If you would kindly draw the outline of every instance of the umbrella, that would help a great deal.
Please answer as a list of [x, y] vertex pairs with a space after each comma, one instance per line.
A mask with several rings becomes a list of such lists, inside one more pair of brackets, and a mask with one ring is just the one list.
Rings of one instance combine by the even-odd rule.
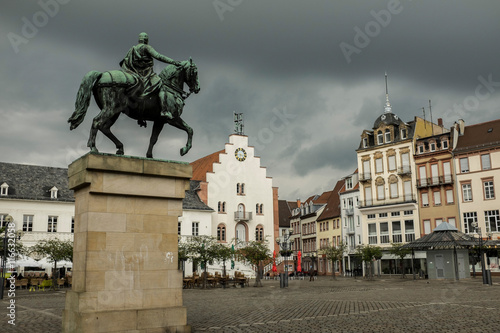
[[273, 255], [273, 265], [272, 270], [273, 272], [277, 272], [276, 261], [276, 253], [274, 250]]
[[21, 258], [17, 260], [15, 260], [15, 266], [20, 267], [41, 267], [42, 265], [41, 263], [29, 257], [25, 256], [21, 256]]
[[297, 272], [301, 272], [302, 271], [301, 266], [301, 255], [302, 257], [301, 251], [298, 251], [297, 269]]

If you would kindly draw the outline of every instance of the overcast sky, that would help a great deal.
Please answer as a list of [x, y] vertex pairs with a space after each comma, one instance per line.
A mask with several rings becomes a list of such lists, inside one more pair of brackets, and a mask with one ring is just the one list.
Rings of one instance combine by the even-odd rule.
[[[223, 148], [233, 130], [233, 111], [244, 113], [244, 130], [272, 181], [279, 189], [280, 199], [294, 200], [333, 189], [337, 180], [356, 170], [356, 152], [363, 129], [371, 129], [375, 120], [384, 110], [385, 93], [384, 72], [389, 75], [389, 91], [393, 112], [407, 122], [422, 114], [423, 106], [429, 119], [428, 100], [432, 100], [433, 119], [442, 118], [448, 127], [459, 117], [471, 125], [500, 117], [500, 1], [402, 1], [204, 0], [149, 1], [113, 0], [102, 1], [52, 0], [29, 1], [3, 0], [0, 15], [0, 161], [63, 167], [88, 151], [86, 144], [91, 121], [99, 109], [92, 101], [84, 123], [71, 132], [66, 121], [73, 111], [76, 94], [82, 78], [90, 70], [106, 71], [119, 68], [118, 64], [143, 30], [149, 34], [151, 45], [159, 52], [178, 61], [192, 57], [198, 68], [201, 92], [186, 99], [183, 118], [194, 130], [193, 148], [185, 157], [179, 157], [179, 150], [185, 143], [186, 133], [166, 125], [155, 148], [155, 158], [190, 162]], [[122, 115], [112, 130], [124, 144], [126, 155], [145, 156], [151, 129], [139, 128], [134, 120]], [[114, 145], [99, 133], [97, 146], [103, 152], [114, 153]], [[158, 73], [165, 65], [156, 61], [155, 69]]]

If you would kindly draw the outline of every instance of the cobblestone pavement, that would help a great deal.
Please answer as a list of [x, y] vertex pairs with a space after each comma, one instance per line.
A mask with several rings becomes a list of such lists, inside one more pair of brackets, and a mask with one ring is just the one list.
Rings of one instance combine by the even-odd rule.
[[[495, 276], [493, 286], [483, 286], [481, 278], [463, 280], [459, 282], [416, 280], [384, 277], [370, 281], [360, 279], [319, 277], [316, 281], [300, 280], [291, 280], [287, 289], [279, 289], [279, 281], [264, 279], [262, 288], [247, 287], [243, 288], [190, 289], [183, 292], [184, 305], [188, 308], [188, 321], [194, 332], [435, 332], [500, 332], [500, 278]], [[44, 333], [61, 332], [62, 311], [64, 307], [65, 291], [29, 292], [25, 290], [17, 290], [15, 299], [16, 309], [16, 326], [8, 325], [7, 312], [10, 298], [6, 294], [0, 304], [0, 332], [25, 332]]]

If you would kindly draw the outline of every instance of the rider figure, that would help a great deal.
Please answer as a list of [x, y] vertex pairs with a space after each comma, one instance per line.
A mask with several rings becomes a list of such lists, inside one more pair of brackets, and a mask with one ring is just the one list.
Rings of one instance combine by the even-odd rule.
[[121, 69], [132, 75], [136, 78], [137, 84], [142, 86], [143, 89], [141, 97], [145, 97], [159, 89], [159, 97], [161, 104], [161, 115], [171, 119], [173, 118], [172, 114], [168, 111], [167, 104], [167, 91], [161, 80], [153, 70], [153, 58], [166, 63], [172, 64], [177, 66], [181, 66], [181, 63], [173, 60], [157, 52], [153, 47], [148, 44], [149, 38], [145, 32], [139, 34], [139, 43], [131, 48], [125, 57], [120, 63]]

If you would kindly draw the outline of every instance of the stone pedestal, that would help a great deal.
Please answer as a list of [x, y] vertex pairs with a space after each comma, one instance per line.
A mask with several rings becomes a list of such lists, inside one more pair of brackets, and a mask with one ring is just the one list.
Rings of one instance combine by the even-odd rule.
[[100, 332], [191, 332], [187, 323], [186, 309], [182, 305], [182, 272], [178, 271], [178, 218], [182, 213], [182, 202], [192, 174], [190, 164], [90, 153], [72, 163], [69, 167], [69, 187], [75, 191], [75, 223], [72, 290], [67, 292], [63, 321], [63, 332], [95, 333]]

